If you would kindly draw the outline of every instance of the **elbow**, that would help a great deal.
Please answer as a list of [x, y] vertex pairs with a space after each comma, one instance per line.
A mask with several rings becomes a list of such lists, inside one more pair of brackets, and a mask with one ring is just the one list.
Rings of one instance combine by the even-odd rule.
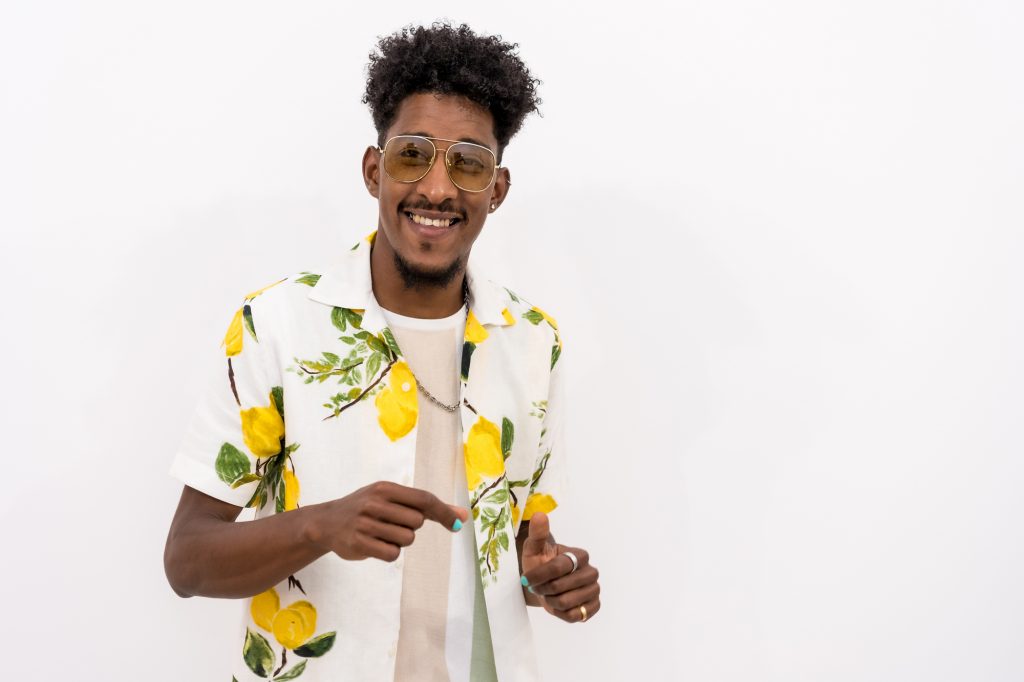
[[163, 558], [165, 575], [170, 586], [177, 596], [187, 598], [195, 594], [187, 569], [187, 562], [182, 560], [182, 552], [180, 546], [174, 542], [173, 536], [169, 536], [166, 544]]

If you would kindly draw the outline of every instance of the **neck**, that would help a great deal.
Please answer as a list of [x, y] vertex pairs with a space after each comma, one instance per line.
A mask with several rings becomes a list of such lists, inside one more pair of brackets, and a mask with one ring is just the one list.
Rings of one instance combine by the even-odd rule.
[[436, 319], [448, 317], [456, 313], [464, 304], [463, 284], [466, 272], [461, 273], [448, 284], [442, 287], [433, 285], [408, 286], [395, 264], [393, 256], [388, 254], [382, 249], [375, 246], [370, 254], [372, 287], [375, 298], [382, 308], [404, 316], [423, 319]]

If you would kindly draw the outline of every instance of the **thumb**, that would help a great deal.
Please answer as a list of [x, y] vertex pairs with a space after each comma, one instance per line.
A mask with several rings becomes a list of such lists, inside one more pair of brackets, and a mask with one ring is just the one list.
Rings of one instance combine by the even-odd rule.
[[538, 554], [543, 552], [545, 546], [551, 542], [551, 536], [549, 524], [549, 520], [546, 514], [542, 512], [536, 512], [531, 517], [529, 521], [529, 531], [527, 539], [524, 545], [524, 553]]

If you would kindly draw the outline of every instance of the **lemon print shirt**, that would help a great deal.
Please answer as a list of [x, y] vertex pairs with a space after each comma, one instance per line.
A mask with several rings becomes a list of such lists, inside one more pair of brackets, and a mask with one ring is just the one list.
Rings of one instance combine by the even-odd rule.
[[[422, 383], [442, 401], [460, 404], [448, 418], [416, 388], [417, 371], [430, 373], [434, 363], [419, 361], [420, 333], [393, 316], [396, 334], [372, 295], [369, 258], [372, 234], [326, 272], [300, 273], [245, 295], [221, 342], [222, 369], [200, 405], [172, 466], [172, 475], [191, 487], [264, 516], [338, 498], [380, 479], [438, 490], [452, 486], [451, 500], [471, 508], [473, 523], [457, 535], [438, 529], [448, 575], [446, 595], [443, 581], [422, 581], [428, 558], [414, 552], [422, 536], [394, 562], [342, 560], [334, 554], [324, 556], [270, 589], [245, 601], [240, 627], [231, 646], [235, 680], [380, 681], [402, 679], [426, 650], [432, 670], [444, 671], [453, 682], [474, 679], [539, 680], [519, 576], [515, 540], [519, 525], [537, 511], [552, 512], [562, 499], [566, 456], [561, 445], [561, 341], [554, 318], [510, 291], [480, 277], [471, 262], [468, 271], [470, 298], [460, 338], [448, 336], [448, 367]], [[439, 439], [449, 439], [444, 467], [429, 469], [421, 454]]]

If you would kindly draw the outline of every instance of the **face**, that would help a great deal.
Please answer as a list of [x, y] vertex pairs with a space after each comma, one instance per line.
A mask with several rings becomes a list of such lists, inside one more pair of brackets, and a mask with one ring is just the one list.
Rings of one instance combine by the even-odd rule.
[[[375, 263], [384, 264], [396, 263], [407, 283], [411, 280], [442, 285], [464, 269], [472, 247], [494, 205], [499, 207], [508, 192], [509, 176], [507, 169], [499, 169], [492, 184], [481, 192], [469, 192], [454, 186], [445, 169], [444, 152], [453, 143], [434, 140], [437, 152], [433, 165], [421, 180], [409, 183], [395, 181], [384, 172], [382, 153], [371, 146], [363, 156], [363, 176], [368, 190], [379, 202], [379, 222], [377, 238], [374, 245]], [[385, 141], [396, 135], [404, 134], [471, 142], [487, 147], [497, 156], [498, 151], [493, 129], [493, 119], [488, 111], [462, 97], [430, 94], [416, 94], [406, 98], [399, 107], [393, 123], [384, 136]], [[429, 221], [441, 221], [441, 226], [423, 223]]]

